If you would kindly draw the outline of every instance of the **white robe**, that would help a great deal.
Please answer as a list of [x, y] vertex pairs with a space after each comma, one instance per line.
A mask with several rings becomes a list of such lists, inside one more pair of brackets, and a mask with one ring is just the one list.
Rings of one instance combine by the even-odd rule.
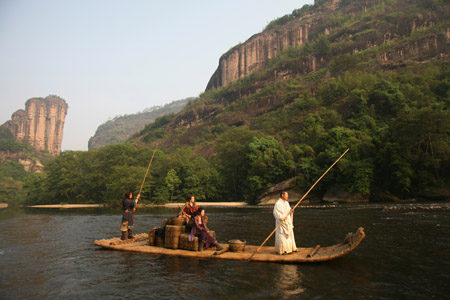
[[[283, 254], [285, 252], [289, 253], [293, 251], [297, 250], [295, 242], [294, 234], [293, 229], [293, 216], [291, 213], [286, 220], [277, 230], [275, 234], [275, 252], [279, 254]], [[275, 204], [273, 212], [275, 219], [276, 226], [278, 226], [281, 221], [287, 216], [291, 209], [289, 203], [279, 198]]]

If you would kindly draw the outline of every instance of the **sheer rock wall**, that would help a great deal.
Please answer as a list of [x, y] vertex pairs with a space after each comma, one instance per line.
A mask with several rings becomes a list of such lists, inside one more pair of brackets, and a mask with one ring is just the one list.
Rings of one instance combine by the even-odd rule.
[[49, 96], [45, 98], [33, 98], [28, 100], [25, 105], [25, 110], [21, 109], [17, 111], [12, 115], [12, 119], [1, 125], [8, 128], [12, 133], [16, 140], [26, 142], [33, 146], [36, 150], [47, 150], [51, 155], [56, 156], [61, 152], [61, 148], [65, 118], [67, 113], [68, 105], [62, 98], [55, 96]]
[[[342, 53], [353, 53], [376, 47], [385, 43], [394, 43], [401, 38], [434, 26], [436, 21], [441, 21], [448, 17], [449, 13], [448, 6], [441, 11], [435, 11], [431, 14], [418, 14], [414, 17], [402, 19], [395, 27], [389, 25], [385, 27], [381, 25], [374, 30], [364, 30], [364, 24], [360, 22], [355, 22], [347, 27], [346, 32], [336, 33], [334, 27], [327, 25], [330, 18], [338, 14], [356, 16], [367, 11], [373, 6], [382, 4], [381, 0], [363, 0], [355, 1], [327, 0], [311, 13], [307, 13], [301, 17], [292, 20], [283, 25], [270, 29], [254, 35], [245, 42], [234, 47], [224, 54], [219, 60], [219, 65], [207, 84], [206, 90], [225, 86], [254, 72], [261, 69], [268, 62], [273, 59], [284, 49], [292, 47], [300, 47], [313, 40], [321, 34], [331, 38], [330, 42], [351, 41], [351, 49], [341, 49]], [[450, 35], [450, 30], [449, 26], [436, 29], [434, 35], [430, 34], [421, 38], [412, 38], [410, 42], [404, 42], [393, 49], [382, 53], [378, 58], [381, 63], [388, 64], [392, 62], [398, 62], [406, 59], [424, 61], [430, 59], [443, 59], [448, 57], [449, 51], [448, 43]], [[315, 71], [328, 64], [327, 57], [318, 57], [310, 56], [294, 71], [298, 74], [306, 74]], [[415, 1], [405, 1], [404, 5], [409, 5]], [[287, 77], [280, 73], [282, 78]]]

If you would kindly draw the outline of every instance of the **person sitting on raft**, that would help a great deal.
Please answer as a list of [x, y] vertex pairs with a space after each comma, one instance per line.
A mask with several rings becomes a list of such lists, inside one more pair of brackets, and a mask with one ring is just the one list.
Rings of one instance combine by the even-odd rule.
[[138, 194], [135, 201], [132, 198], [132, 194], [131, 192], [127, 192], [126, 194], [125, 192], [125, 197], [123, 200], [123, 209], [121, 229], [120, 229], [122, 234], [121, 239], [122, 240], [126, 240], [127, 238], [127, 230], [128, 232], [128, 236], [129, 240], [134, 238], [132, 231], [134, 223], [134, 213], [136, 209], [136, 205], [140, 195]]
[[189, 198], [186, 202], [186, 204], [182, 212], [177, 216], [182, 216], [191, 219], [194, 214], [198, 211], [198, 208], [195, 202], [195, 197], [192, 195], [191, 194]]
[[206, 218], [204, 209], [199, 209], [194, 216], [194, 220], [193, 225], [191, 231], [191, 235], [198, 237], [199, 241], [199, 251], [202, 251], [204, 247], [206, 249], [212, 246], [215, 246], [217, 251], [221, 251], [223, 249], [218, 243], [211, 235], [208, 231], [209, 231], [208, 227], [207, 227], [205, 218]]

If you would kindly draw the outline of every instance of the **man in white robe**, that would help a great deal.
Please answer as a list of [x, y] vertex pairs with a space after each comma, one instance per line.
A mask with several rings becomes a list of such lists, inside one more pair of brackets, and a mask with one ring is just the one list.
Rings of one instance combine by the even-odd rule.
[[277, 226], [282, 222], [283, 222], [277, 230], [275, 234], [275, 252], [279, 254], [286, 254], [298, 251], [296, 246], [293, 229], [293, 212], [292, 212], [288, 201], [288, 193], [284, 191], [280, 193], [280, 197], [275, 204], [273, 212]]

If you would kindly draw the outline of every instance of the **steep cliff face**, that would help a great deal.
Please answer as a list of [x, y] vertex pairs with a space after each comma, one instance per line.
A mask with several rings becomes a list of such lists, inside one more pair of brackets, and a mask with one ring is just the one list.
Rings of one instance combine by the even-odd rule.
[[51, 155], [55, 156], [60, 153], [65, 119], [67, 113], [68, 105], [62, 98], [55, 96], [49, 96], [45, 98], [33, 98], [28, 100], [25, 106], [25, 110], [20, 109], [13, 114], [11, 120], [2, 125], [10, 130], [16, 140], [26, 142], [33, 146], [36, 150], [47, 150]]
[[236, 46], [231, 49], [220, 58], [218, 68], [212, 76], [207, 85], [206, 89], [217, 88], [228, 84], [253, 72], [262, 68], [266, 62], [276, 57], [283, 49], [303, 45], [309, 41], [314, 36], [323, 31], [323, 25], [328, 17], [338, 6], [341, 0], [328, 0], [313, 14], [307, 14], [284, 25], [256, 34], [244, 43]]
[[208, 83], [207, 89], [220, 87], [226, 85], [255, 71], [260, 69], [268, 61], [276, 57], [277, 54], [285, 48], [302, 45], [308, 41], [310, 32], [315, 30], [314, 24], [319, 24], [317, 17], [310, 16], [306, 16], [298, 20], [292, 22], [281, 28], [274, 29], [255, 35], [243, 44], [237, 46], [233, 48], [221, 57], [219, 62], [219, 66]]
[[[286, 48], [299, 47], [312, 42], [321, 35], [326, 36], [328, 41], [332, 43], [342, 42], [341, 48], [331, 49], [337, 53], [328, 53], [330, 57], [308, 57], [294, 72], [298, 74], [306, 74], [315, 71], [329, 63], [329, 58], [339, 52], [350, 54], [368, 49], [372, 49], [384, 44], [392, 44], [403, 38], [402, 42], [378, 57], [379, 62], [384, 63], [406, 59], [421, 60], [427, 60], [433, 58], [444, 58], [448, 56], [448, 42], [450, 29], [446, 26], [435, 26], [437, 21], [445, 21], [449, 14], [448, 6], [443, 10], [424, 13], [420, 13], [403, 16], [393, 28], [392, 24], [398, 16], [389, 12], [399, 10], [409, 5], [414, 6], [419, 1], [391, 1], [390, 8], [382, 0], [362, 0], [358, 1], [342, 0], [323, 0], [318, 2], [313, 11], [308, 12], [280, 26], [262, 32], [253, 36], [244, 43], [236, 46], [231, 49], [220, 58], [218, 67], [207, 84], [206, 90], [222, 87], [261, 69], [270, 61]], [[409, 41], [404, 40], [404, 36], [419, 35], [433, 27], [434, 32], [421, 39], [414, 38]], [[371, 10], [374, 6], [383, 13], [371, 19]], [[343, 22], [348, 22], [349, 26], [341, 27]], [[277, 70], [283, 78], [283, 70]], [[360, 22], [354, 16], [362, 17]], [[281, 77], [275, 74], [276, 79]]]

